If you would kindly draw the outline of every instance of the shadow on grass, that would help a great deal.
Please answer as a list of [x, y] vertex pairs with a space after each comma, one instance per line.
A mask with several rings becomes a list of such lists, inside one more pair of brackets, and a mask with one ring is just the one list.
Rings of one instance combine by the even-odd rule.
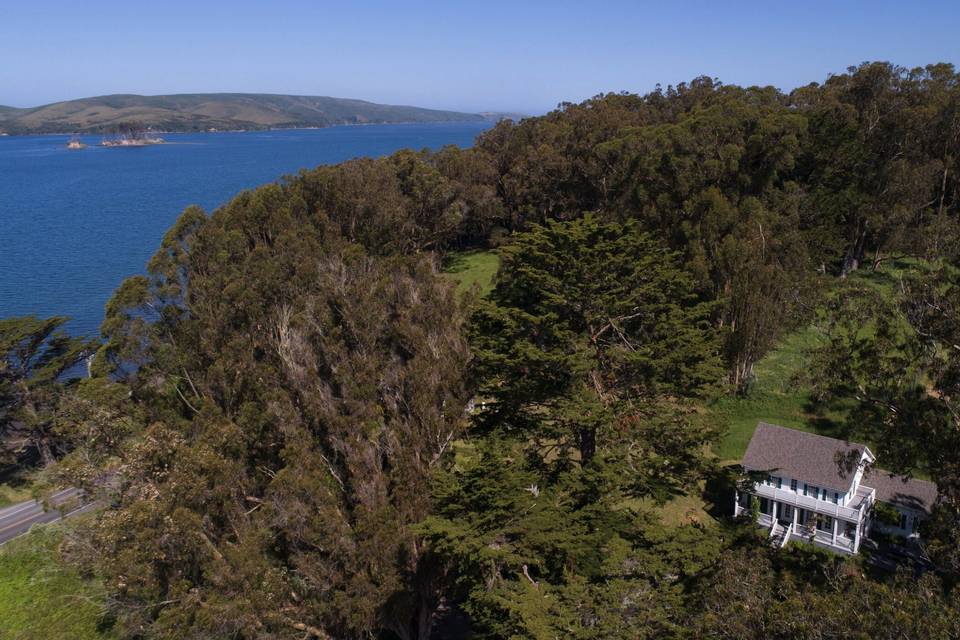
[[443, 272], [457, 283], [457, 291], [462, 294], [474, 287], [478, 288], [480, 295], [485, 295], [491, 290], [493, 281], [499, 267], [499, 257], [493, 251], [475, 250], [460, 252], [451, 252], [444, 259], [442, 266]]
[[716, 468], [707, 473], [703, 494], [704, 510], [714, 519], [719, 520], [732, 517], [739, 466], [735, 465], [727, 465]]
[[470, 257], [481, 252], [474, 250], [473, 250], [474, 251], [448, 253], [443, 259], [442, 264], [443, 271], [450, 274], [455, 274], [462, 273], [470, 269], [472, 265]]

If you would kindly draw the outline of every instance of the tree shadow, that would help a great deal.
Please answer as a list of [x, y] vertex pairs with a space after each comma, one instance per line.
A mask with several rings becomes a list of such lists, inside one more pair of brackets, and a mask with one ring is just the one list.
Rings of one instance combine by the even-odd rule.
[[740, 469], [738, 465], [716, 466], [707, 472], [702, 496], [704, 503], [704, 510], [713, 518], [718, 520], [731, 518], [733, 514], [733, 506], [736, 493], [737, 481], [740, 475]]
[[442, 260], [442, 267], [443, 271], [451, 274], [462, 273], [470, 268], [468, 257], [473, 254], [478, 253], [478, 249], [471, 251], [447, 253]]
[[809, 416], [808, 423], [820, 434], [847, 441], [852, 435], [846, 418], [852, 410], [856, 408], [856, 403], [848, 398], [839, 397], [827, 398], [809, 397], [803, 405], [804, 412]]
[[32, 479], [30, 475], [30, 470], [37, 461], [32, 460], [22, 457], [16, 464], [4, 467], [0, 467], [0, 484], [15, 490], [29, 488], [32, 484]]

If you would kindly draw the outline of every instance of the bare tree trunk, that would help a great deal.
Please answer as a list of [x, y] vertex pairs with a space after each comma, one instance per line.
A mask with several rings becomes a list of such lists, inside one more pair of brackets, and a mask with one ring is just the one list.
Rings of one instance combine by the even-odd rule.
[[853, 244], [846, 253], [842, 267], [840, 277], [844, 278], [852, 272], [858, 269], [862, 259], [865, 248], [865, 241], [867, 232], [864, 224], [862, 229], [859, 233], [857, 238]]
[[417, 640], [429, 640], [432, 632], [433, 622], [433, 616], [436, 608], [433, 596], [432, 594], [421, 593], [417, 616]]
[[596, 429], [592, 427], [584, 427], [579, 430], [578, 437], [578, 442], [581, 459], [581, 466], [586, 466], [593, 459], [596, 449]]
[[41, 437], [36, 440], [36, 447], [41, 457], [43, 466], [50, 466], [56, 461], [55, 457], [50, 447], [49, 443], [45, 437]]
[[939, 201], [938, 214], [941, 218], [944, 212], [945, 195], [947, 183], [948, 171], [948, 165], [945, 159], [941, 187], [941, 191]]

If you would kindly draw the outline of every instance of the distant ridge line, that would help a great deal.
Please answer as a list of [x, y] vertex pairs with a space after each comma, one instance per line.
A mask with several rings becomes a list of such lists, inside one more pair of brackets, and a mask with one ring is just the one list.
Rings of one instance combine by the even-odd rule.
[[381, 104], [359, 99], [283, 94], [236, 93], [185, 93], [160, 95], [114, 94], [64, 101], [28, 108], [0, 107], [0, 133], [17, 134], [61, 133], [107, 133], [130, 126], [174, 132], [322, 127], [347, 124], [380, 124], [495, 121], [518, 115], [495, 112], [471, 113], [424, 108], [415, 106]]

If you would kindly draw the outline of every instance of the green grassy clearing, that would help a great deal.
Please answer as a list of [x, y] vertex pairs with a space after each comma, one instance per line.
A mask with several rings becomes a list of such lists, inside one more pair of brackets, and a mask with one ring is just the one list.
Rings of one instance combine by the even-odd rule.
[[480, 295], [486, 295], [492, 289], [494, 277], [499, 267], [499, 257], [495, 252], [477, 250], [450, 254], [444, 263], [444, 272], [455, 281], [458, 295], [462, 295], [468, 291], [475, 285], [479, 288]]
[[75, 572], [62, 567], [55, 561], [55, 549], [61, 535], [58, 526], [36, 527], [31, 533], [11, 541], [0, 548], [0, 640], [45, 640], [51, 638], [69, 638], [73, 640], [102, 640], [113, 637], [97, 628], [102, 616], [103, 591], [96, 582], [84, 579]]
[[744, 453], [758, 421], [764, 421], [787, 427], [829, 435], [837, 435], [830, 427], [837, 416], [817, 416], [809, 413], [810, 391], [796, 384], [795, 376], [802, 373], [807, 365], [807, 351], [816, 346], [819, 340], [819, 333], [814, 327], [806, 327], [787, 336], [780, 344], [754, 367], [755, 381], [745, 396], [722, 396], [707, 407], [707, 416], [710, 422], [725, 429], [725, 434], [715, 448], [714, 453], [723, 461], [738, 461]]
[[655, 507], [661, 521], [665, 526], [672, 527], [694, 524], [709, 525], [716, 520], [707, 512], [705, 503], [700, 494], [691, 494], [683, 496], [679, 496], [660, 506]]
[[[839, 424], [844, 418], [849, 405], [838, 404], [834, 407], [813, 409], [810, 387], [801, 381], [810, 368], [809, 351], [822, 344], [823, 338], [815, 326], [807, 326], [788, 334], [777, 347], [765, 356], [754, 368], [755, 380], [748, 393], [743, 397], [727, 396], [720, 398], [707, 407], [707, 417], [711, 423], [726, 428], [726, 434], [713, 451], [723, 461], [738, 461], [744, 453], [758, 421], [763, 421], [833, 437], [840, 437]], [[866, 267], [850, 275], [849, 284], [872, 287], [885, 295], [894, 296], [900, 279], [906, 273], [916, 268], [917, 261], [906, 260], [885, 264], [878, 271]]]

